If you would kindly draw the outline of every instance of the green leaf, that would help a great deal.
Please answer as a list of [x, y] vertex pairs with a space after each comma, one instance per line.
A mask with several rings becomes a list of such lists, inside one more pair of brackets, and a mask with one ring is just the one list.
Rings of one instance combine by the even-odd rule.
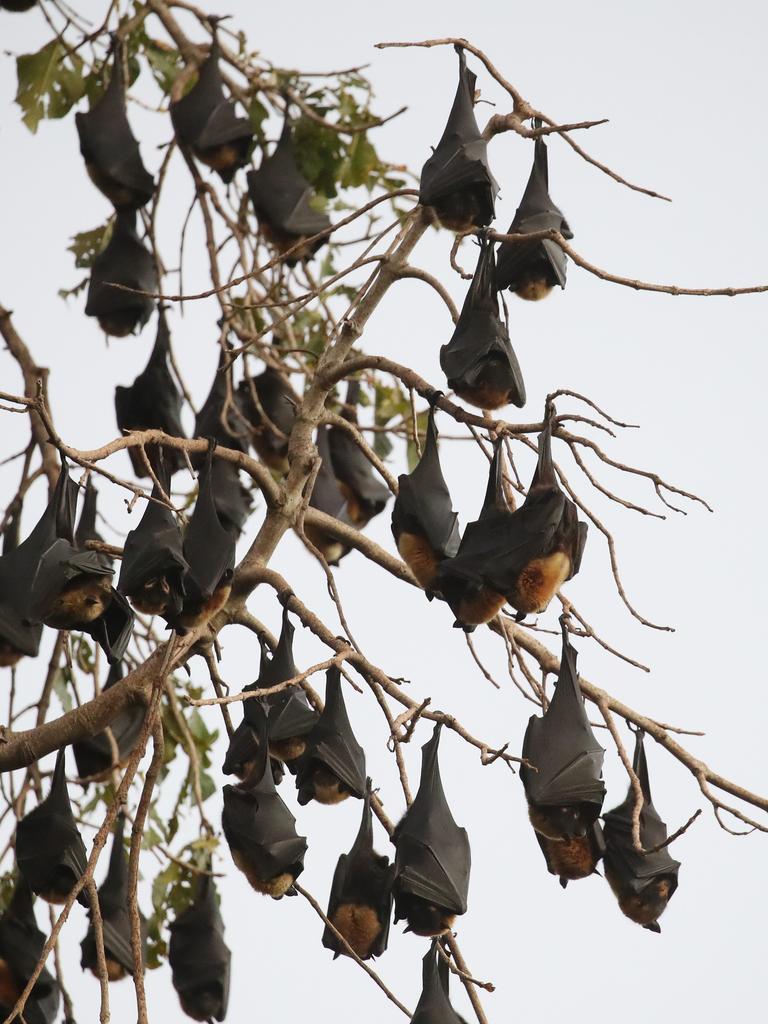
[[0, 877], [0, 909], [5, 910], [8, 906], [13, 895], [15, 888], [17, 879], [14, 872], [8, 872]]
[[154, 828], [150, 827], [145, 830], [142, 839], [142, 849], [149, 850], [162, 843], [162, 837]]
[[84, 61], [75, 53], [69, 52], [60, 40], [54, 39], [36, 53], [20, 55], [17, 59], [17, 72], [18, 86], [15, 100], [24, 113], [22, 119], [31, 132], [35, 133], [41, 120], [47, 118], [60, 118], [66, 115], [72, 107], [85, 94]]
[[169, 887], [176, 881], [178, 881], [182, 869], [175, 861], [171, 861], [165, 868], [163, 868], [153, 881], [151, 893], [152, 905], [156, 912], [161, 912], [166, 901]]
[[373, 449], [380, 459], [386, 460], [393, 451], [393, 446], [386, 433], [379, 432], [374, 435]]
[[188, 719], [188, 725], [190, 732], [198, 747], [208, 749], [213, 743], [218, 736], [218, 732], [212, 732], [208, 729], [204, 718], [197, 709], [194, 709]]
[[60, 703], [65, 713], [71, 711], [73, 706], [72, 698], [69, 690], [69, 686], [71, 679], [69, 669], [65, 668], [58, 668], [54, 675], [52, 687], [54, 692]]
[[263, 142], [264, 138], [263, 122], [268, 116], [268, 112], [266, 108], [260, 101], [256, 95], [251, 100], [248, 109], [248, 115], [252, 126], [259, 140]]
[[[342, 141], [338, 133], [326, 128], [303, 116], [294, 127], [295, 150], [301, 171], [316, 191], [329, 198], [335, 197], [337, 192], [336, 186], [343, 160]], [[321, 108], [314, 107], [316, 113], [322, 116], [324, 112]]]
[[377, 426], [383, 426], [397, 416], [404, 417], [409, 414], [410, 408], [408, 398], [399, 386], [390, 386], [377, 381], [375, 385], [374, 414], [374, 421]]
[[366, 133], [362, 132], [353, 136], [348, 146], [346, 157], [340, 168], [339, 180], [341, 185], [345, 187], [355, 187], [372, 185], [371, 176], [380, 166], [378, 157], [374, 148], [368, 140]]
[[91, 268], [96, 258], [108, 243], [111, 236], [113, 223], [111, 219], [105, 223], [94, 228], [79, 233], [72, 237], [70, 246], [66, 249], [75, 255], [75, 266], [80, 269], [87, 269]]
[[[177, 50], [160, 41], [144, 36], [143, 45], [143, 52], [154, 78], [164, 93], [168, 94], [175, 79], [183, 66]], [[189, 88], [194, 82], [189, 81]]]
[[89, 277], [87, 276], [71, 288], [67, 289], [58, 289], [57, 293], [59, 297], [65, 300], [76, 296], [86, 289], [89, 283]]
[[87, 674], [91, 674], [94, 666], [94, 654], [93, 649], [83, 636], [73, 636], [71, 639], [72, 651], [74, 660], [81, 671]]
[[203, 801], [207, 800], [211, 796], [216, 792], [216, 784], [211, 776], [207, 772], [201, 771], [200, 774], [200, 784]]

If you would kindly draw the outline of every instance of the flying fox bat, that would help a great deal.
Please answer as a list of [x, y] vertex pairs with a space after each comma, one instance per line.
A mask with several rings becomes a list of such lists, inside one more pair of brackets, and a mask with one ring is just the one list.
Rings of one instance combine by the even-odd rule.
[[422, 960], [422, 977], [423, 983], [422, 992], [412, 1018], [413, 1024], [467, 1024], [452, 1007], [449, 997], [449, 978], [450, 970], [447, 960], [439, 953], [437, 940], [433, 940], [427, 953]]
[[477, 266], [451, 339], [440, 351], [440, 365], [447, 378], [448, 386], [463, 400], [484, 410], [494, 410], [512, 403], [520, 409], [526, 404], [526, 391], [521, 370], [506, 328], [499, 315], [498, 299], [493, 283], [495, 260], [493, 243], [481, 237]]
[[[244, 378], [238, 389], [242, 411], [252, 427], [251, 442], [258, 455], [269, 468], [283, 474], [288, 472], [288, 439], [294, 424], [296, 411], [299, 400], [286, 377], [268, 364], [263, 372], [250, 380]], [[256, 402], [252, 393], [252, 387], [255, 392]]]
[[[19, 502], [6, 525], [3, 538], [3, 551], [0, 557], [0, 667], [12, 667], [25, 655], [33, 657], [37, 655], [43, 628], [41, 624], [28, 624], [20, 606], [19, 596], [24, 587], [24, 575], [19, 570], [19, 536], [22, 502]], [[51, 525], [47, 519], [48, 510], [41, 519], [48, 522], [50, 536], [55, 537], [55, 524]], [[36, 561], [30, 560], [28, 566], [34, 566]]]
[[249, 119], [236, 116], [234, 101], [226, 97], [219, 67], [220, 50], [215, 22], [209, 55], [200, 68], [198, 80], [186, 96], [171, 104], [170, 111], [175, 132], [180, 141], [191, 149], [197, 159], [217, 172], [226, 185], [231, 182], [237, 169], [246, 165], [254, 134]]
[[[624, 915], [650, 931], [661, 932], [658, 920], [677, 888], [680, 863], [672, 858], [667, 846], [655, 852], [641, 853], [633, 848], [632, 823], [635, 798], [631, 785], [626, 798], [622, 804], [603, 815], [605, 844], [604, 863], [605, 875]], [[667, 826], [661, 819], [652, 802], [642, 730], [636, 730], [633, 767], [642, 787], [643, 803], [640, 814], [640, 840], [644, 850], [652, 850], [668, 838]]]
[[[273, 694], [243, 702], [243, 720], [231, 737], [223, 768], [225, 774], [235, 774], [244, 779], [258, 759], [258, 736], [263, 722], [264, 708], [268, 713], [267, 733], [274, 780], [278, 785], [284, 776], [283, 761], [292, 764], [304, 752], [307, 735], [317, 721], [319, 715], [309, 704], [301, 687], [297, 685]], [[263, 645], [259, 677], [253, 684], [244, 688], [244, 692], [272, 687], [299, 674], [294, 661], [292, 646], [294, 628], [284, 606], [280, 638], [273, 656], [268, 657]]]
[[306, 739], [306, 748], [297, 766], [296, 777], [299, 804], [304, 805], [313, 799], [322, 804], [337, 804], [351, 795], [360, 798], [364, 797], [366, 782], [365, 753], [353, 734], [342, 692], [340, 668], [335, 664], [326, 671], [325, 707]]
[[[346, 499], [334, 474], [327, 425], [320, 425], [317, 430], [316, 445], [321, 462], [309, 501], [310, 506], [331, 516], [348, 525], [352, 524]], [[349, 551], [349, 547], [318, 526], [305, 522], [305, 532], [307, 537], [320, 551], [329, 565], [337, 565]]]
[[[349, 433], [341, 427], [331, 426], [328, 431], [328, 441], [333, 471], [340, 490], [347, 502], [347, 512], [354, 526], [361, 528], [382, 511], [391, 496], [389, 490], [374, 471], [372, 465]], [[359, 398], [360, 386], [359, 381], [351, 380], [348, 385], [346, 401], [342, 416], [357, 426], [356, 406]]]
[[58, 537], [41, 556], [30, 596], [29, 613], [31, 617], [57, 629], [86, 629], [112, 602], [112, 579], [115, 572], [109, 555], [85, 549], [86, 541], [101, 541], [96, 528], [96, 490], [89, 477], [85, 490], [85, 498], [76, 531], [68, 512], [67, 519], [61, 515], [57, 522]]
[[399, 490], [392, 512], [392, 531], [399, 552], [431, 600], [433, 596], [439, 564], [445, 559], [454, 557], [459, 549], [460, 537], [457, 514], [453, 510], [451, 497], [440, 465], [435, 422], [435, 409], [433, 405], [430, 410], [424, 447], [419, 463], [409, 475], [401, 474], [398, 479]]
[[448, 604], [456, 617], [454, 626], [463, 628], [467, 632], [473, 632], [476, 625], [489, 621], [498, 613], [505, 602], [504, 593], [486, 580], [485, 568], [492, 560], [502, 558], [505, 552], [512, 514], [507, 505], [503, 489], [501, 441], [497, 441], [490, 469], [485, 498], [477, 520], [467, 525], [455, 556], [439, 562], [434, 587]]
[[[125, 819], [121, 813], [117, 819], [114, 831], [108, 872], [98, 891], [98, 901], [102, 919], [103, 937], [107, 976], [110, 982], [121, 980], [135, 971], [131, 943], [131, 926], [128, 902], [129, 891], [128, 860], [123, 843]], [[81, 945], [81, 968], [90, 970], [98, 978], [97, 951], [95, 933], [92, 923]], [[144, 916], [140, 914], [142, 945], [146, 945], [146, 924]]]
[[[35, 552], [34, 571], [26, 602], [26, 618], [32, 622], [42, 622], [56, 629], [74, 629], [88, 632], [102, 647], [111, 663], [123, 657], [132, 631], [133, 613], [112, 587], [111, 580], [114, 573], [110, 559], [102, 553], [80, 549], [74, 542], [74, 507], [66, 494], [76, 494], [77, 487], [70, 481], [70, 487], [58, 486], [52, 500], [56, 511], [56, 537], [50, 544]], [[86, 509], [86, 528], [90, 511]], [[61, 473], [68, 475], [65, 466]]]
[[[181, 421], [182, 398], [169, 368], [170, 336], [165, 313], [162, 307], [159, 311], [156, 340], [145, 368], [128, 387], [118, 385], [115, 389], [115, 408], [117, 425], [121, 433], [138, 430], [159, 429], [172, 436], [184, 437], [185, 433]], [[134, 473], [139, 479], [150, 475], [138, 449], [133, 447], [127, 449]], [[163, 448], [163, 455], [171, 472], [178, 470], [182, 464], [181, 454], [172, 449]], [[156, 446], [150, 444], [145, 449], [152, 467], [156, 469]]]
[[236, 540], [221, 521], [215, 502], [212, 480], [212, 465], [215, 442], [211, 440], [203, 467], [200, 471], [198, 497], [183, 539], [183, 554], [187, 567], [183, 578], [184, 598], [183, 606], [178, 614], [163, 613], [167, 622], [180, 633], [199, 626], [224, 606], [230, 594], [234, 570]]
[[[127, 597], [138, 611], [147, 614], [176, 617], [180, 614], [184, 601], [184, 579], [188, 566], [183, 550], [182, 534], [175, 515], [162, 501], [160, 489], [155, 485], [152, 492], [153, 501], [148, 501], [143, 515], [137, 527], [129, 533], [125, 541], [118, 591]], [[166, 495], [170, 495], [170, 475], [161, 459], [156, 472], [161, 486]]]
[[[327, 215], [314, 209], [311, 204], [314, 194], [311, 186], [299, 169], [294, 150], [292, 129], [287, 113], [278, 144], [270, 156], [264, 158], [258, 170], [249, 171], [247, 177], [249, 194], [262, 232], [268, 243], [281, 254], [310, 237], [330, 227], [331, 223]], [[310, 244], [303, 244], [285, 260], [288, 266], [295, 266], [297, 262], [309, 259], [327, 241], [327, 236]]]
[[[146, 709], [142, 704], [125, 708], [110, 721], [110, 728], [117, 750], [117, 761], [115, 762], [113, 746], [105, 730], [91, 737], [75, 742], [72, 746], [80, 783], [85, 787], [91, 782], [103, 782], [109, 778], [114, 768], [124, 766], [133, 751], [140, 736]], [[123, 676], [123, 665], [119, 662], [111, 665], [104, 688], [104, 693], [118, 683]]]
[[228, 1005], [231, 953], [224, 940], [224, 928], [213, 879], [208, 875], [202, 875], [199, 881], [194, 901], [170, 925], [168, 956], [172, 972], [172, 983], [178, 994], [182, 1009], [186, 1015], [197, 1021], [224, 1020]]
[[63, 461], [56, 485], [43, 514], [29, 535], [24, 541], [12, 550], [3, 554], [0, 566], [0, 577], [3, 581], [2, 592], [4, 600], [13, 605], [25, 624], [33, 624], [42, 621], [32, 611], [32, 594], [37, 574], [46, 552], [62, 537], [73, 540], [75, 515], [78, 487], [71, 479]]
[[125, 99], [125, 83], [123, 69], [123, 46], [118, 37], [113, 35], [113, 72], [105, 92], [88, 113], [76, 113], [75, 120], [80, 142], [80, 149], [85, 161], [87, 171], [93, 183], [112, 203], [116, 209], [134, 210], [145, 205], [154, 194], [155, 182], [142, 163], [139, 147], [128, 122]]
[[263, 706], [263, 715], [255, 742], [258, 752], [256, 763], [250, 775], [238, 786], [223, 786], [224, 807], [222, 817], [223, 830], [235, 864], [243, 872], [249, 883], [257, 892], [277, 898], [294, 894], [293, 883], [303, 870], [303, 860], [307, 846], [306, 838], [298, 835], [295, 828], [295, 819], [277, 792], [268, 755], [267, 722], [268, 709]]
[[[298, 684], [261, 698], [262, 706], [268, 709], [268, 736], [269, 750], [272, 757], [291, 764], [304, 754], [308, 735], [319, 722], [319, 715], [310, 705], [303, 689]], [[287, 607], [284, 606], [280, 637], [273, 656], [269, 657], [263, 647], [259, 676], [255, 683], [245, 689], [266, 689], [277, 685], [299, 674], [293, 658], [293, 646], [294, 627], [289, 618]], [[255, 700], [244, 701], [244, 720], [258, 732], [261, 708]]]
[[[155, 307], [154, 298], [135, 292], [156, 293], [158, 289], [158, 278], [152, 255], [139, 239], [135, 229], [135, 211], [117, 211], [111, 237], [106, 247], [96, 258], [93, 264], [88, 288], [85, 315], [96, 317], [105, 334], [117, 337], [125, 337], [142, 329], [149, 319]], [[113, 287], [116, 283], [137, 291], [132, 292]]]
[[471, 626], [487, 621], [497, 613], [506, 599], [517, 611], [517, 622], [530, 613], [543, 612], [560, 586], [579, 571], [588, 526], [578, 520], [576, 507], [559, 487], [551, 457], [551, 420], [550, 416], [539, 438], [539, 452], [537, 465], [525, 502], [513, 512], [508, 509], [503, 493], [500, 442], [496, 443], [485, 501], [478, 520], [466, 528], [457, 556], [441, 564], [437, 584], [457, 618], [456, 624], [471, 633]]
[[251, 493], [242, 485], [236, 465], [217, 458], [213, 464], [211, 473], [214, 502], [219, 519], [223, 527], [228, 530], [235, 540], [238, 539], [252, 510]]
[[[72, 888], [85, 871], [87, 863], [85, 847], [75, 822], [69, 798], [65, 775], [65, 748], [61, 748], [58, 753], [48, 796], [18, 822], [16, 834], [16, 855], [19, 871], [32, 890], [49, 903], [64, 904]], [[85, 894], [81, 892], [77, 899], [86, 905]]]
[[[508, 288], [523, 299], [536, 301], [546, 297], [555, 285], [565, 288], [567, 256], [556, 242], [546, 239], [531, 243], [502, 242], [499, 251], [494, 284], [497, 290]], [[523, 197], [507, 234], [528, 234], [550, 229], [558, 230], [566, 240], [574, 237], [562, 213], [550, 198], [548, 188], [548, 165], [546, 144], [541, 137], [534, 141], [534, 159], [531, 172]]]
[[476, 76], [466, 68], [466, 58], [463, 48], [457, 45], [455, 49], [459, 57], [459, 82], [447, 123], [437, 148], [423, 166], [421, 174], [419, 200], [421, 205], [429, 208], [434, 220], [440, 225], [452, 231], [459, 232], [488, 225], [494, 219], [494, 202], [499, 189], [490, 169], [487, 156], [487, 145], [481, 134], [474, 115], [474, 103]]
[[406, 930], [422, 936], [440, 935], [451, 928], [456, 916], [466, 913], [471, 859], [470, 846], [466, 830], [456, 824], [447, 802], [441, 781], [438, 758], [441, 723], [436, 723], [431, 739], [422, 748], [422, 764], [419, 788], [412, 804], [396, 827], [393, 838], [396, 849], [394, 891], [396, 921], [405, 918], [409, 924]]
[[[365, 960], [382, 955], [387, 947], [393, 898], [392, 893], [394, 870], [387, 856], [378, 854], [374, 851], [371, 805], [371, 780], [368, 778], [361, 824], [356, 839], [349, 853], [340, 855], [334, 874], [329, 900], [327, 917], [346, 940], [360, 959]], [[345, 947], [327, 925], [322, 938], [323, 945], [334, 952], [334, 960], [340, 955], [349, 955]]]
[[[114, 572], [110, 559], [102, 553], [80, 549], [74, 542], [74, 505], [78, 488], [69, 478], [67, 468], [63, 466], [51, 503], [51, 516], [46, 527], [43, 517], [26, 544], [19, 547], [16, 553], [20, 560], [16, 570], [30, 581], [20, 602], [24, 607], [26, 621], [42, 622], [56, 629], [74, 629], [88, 632], [104, 649], [110, 662], [121, 659], [132, 631], [133, 615], [110, 584]], [[54, 535], [51, 539], [50, 524]]]
[[606, 794], [601, 772], [605, 751], [596, 740], [586, 713], [577, 675], [576, 652], [569, 642], [567, 626], [563, 620], [561, 662], [555, 692], [543, 716], [530, 718], [523, 742], [523, 758], [534, 767], [522, 764], [520, 773], [529, 807], [529, 816], [551, 872], [559, 875], [564, 886], [568, 880], [585, 877], [594, 872], [601, 850], [599, 829], [594, 829]]
[[[23, 878], [18, 879], [9, 906], [0, 919], [0, 1011], [4, 1016], [8, 1016], [36, 967], [47, 937], [38, 927], [33, 907], [33, 895]], [[23, 1011], [23, 1017], [27, 1024], [53, 1024], [58, 1012], [60, 1000], [60, 990], [55, 978], [44, 966], [34, 985]]]
[[[248, 439], [247, 420], [238, 392], [233, 390], [228, 398], [228, 372], [225, 368], [229, 350], [224, 346], [220, 352], [218, 363], [210, 391], [196, 418], [194, 437], [214, 438], [221, 446], [244, 452], [248, 452]], [[205, 456], [196, 453], [191, 456], [191, 463], [197, 468], [204, 462]]]

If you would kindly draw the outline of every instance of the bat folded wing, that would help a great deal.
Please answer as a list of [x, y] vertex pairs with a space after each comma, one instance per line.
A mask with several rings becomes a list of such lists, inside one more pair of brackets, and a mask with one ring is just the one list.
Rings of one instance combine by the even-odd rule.
[[495, 182], [488, 168], [484, 142], [463, 143], [459, 135], [454, 135], [445, 145], [441, 145], [427, 161], [422, 171], [420, 189], [420, 202], [424, 205], [429, 205], [450, 194], [474, 185], [485, 186], [488, 190], [488, 201], [492, 210]]
[[431, 847], [407, 835], [401, 837], [398, 841], [397, 874], [397, 888], [459, 915], [466, 913], [469, 872], [463, 861], [468, 858], [469, 846], [465, 830], [460, 830], [463, 834], [464, 843], [453, 844], [439, 854]]
[[195, 139], [194, 145], [200, 149], [207, 149], [228, 144], [249, 140], [253, 137], [253, 131], [249, 121], [236, 115], [231, 101], [225, 99], [214, 107], [210, 113], [204, 126]]

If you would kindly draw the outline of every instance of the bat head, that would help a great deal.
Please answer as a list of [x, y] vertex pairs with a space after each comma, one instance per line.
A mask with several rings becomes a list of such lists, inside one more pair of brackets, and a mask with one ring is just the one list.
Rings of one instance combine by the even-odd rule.
[[529, 807], [529, 814], [532, 823], [538, 832], [550, 839], [557, 840], [567, 840], [586, 837], [595, 819], [599, 809], [593, 805], [577, 803], [576, 804], [542, 807]]
[[396, 919], [407, 919], [406, 931], [422, 937], [430, 937], [442, 935], [449, 931], [455, 920], [456, 915], [447, 908], [431, 903], [410, 893], [398, 893], [395, 898], [396, 908]]

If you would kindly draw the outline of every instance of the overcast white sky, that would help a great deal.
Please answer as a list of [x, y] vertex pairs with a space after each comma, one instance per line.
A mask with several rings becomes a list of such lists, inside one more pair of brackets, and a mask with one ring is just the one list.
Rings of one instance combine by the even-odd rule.
[[[763, 241], [768, 219], [761, 197], [768, 169], [764, 133], [766, 10], [754, 0], [729, 9], [711, 2], [505, 4], [389, 3], [374, 9], [346, 2], [269, 7], [233, 0], [221, 8], [275, 64], [318, 70], [369, 62], [380, 112], [410, 108], [376, 135], [381, 154], [418, 170], [440, 135], [456, 86], [456, 57], [450, 49], [374, 51], [376, 41], [463, 35], [481, 47], [532, 103], [563, 122], [608, 117], [611, 123], [579, 137], [588, 150], [627, 177], [673, 197], [671, 205], [623, 189], [553, 139], [550, 145], [550, 190], [575, 231], [574, 245], [589, 261], [627, 276], [688, 286], [741, 285], [768, 281]], [[759, 644], [764, 627], [762, 507], [764, 472], [765, 297], [689, 299], [644, 294], [606, 284], [571, 266], [567, 290], [534, 307], [511, 299], [511, 333], [529, 388], [525, 419], [538, 418], [546, 391], [565, 386], [587, 394], [614, 415], [643, 427], [604, 444], [616, 459], [651, 468], [712, 502], [714, 516], [695, 506], [663, 523], [597, 500], [565, 453], [556, 453], [570, 478], [617, 535], [625, 585], [639, 611], [676, 632], [650, 631], [629, 617], [613, 589], [603, 542], [593, 529], [581, 573], [567, 593], [601, 634], [654, 669], [649, 676], [630, 668], [585, 641], [577, 642], [583, 674], [629, 703], [665, 721], [707, 732], [688, 744], [717, 770], [759, 792], [768, 790], [762, 741], [767, 722]], [[483, 1001], [493, 1023], [535, 1014], [542, 1022], [591, 1019], [720, 1021], [727, 1012], [755, 1018], [762, 1001], [765, 836], [728, 837], [708, 812], [672, 850], [681, 863], [680, 884], [657, 937], [623, 919], [604, 880], [594, 877], [562, 890], [546, 869], [527, 819], [520, 781], [500, 764], [482, 769], [477, 755], [449, 733], [441, 749], [445, 786], [457, 820], [468, 828], [474, 851], [469, 913], [458, 922], [460, 942], [473, 973], [497, 986]], [[83, 298], [64, 305], [56, 290], [79, 279], [66, 248], [73, 234], [103, 221], [108, 205], [85, 178], [73, 121], [43, 124], [35, 138], [18, 122], [13, 61], [0, 58], [0, 302], [15, 311], [15, 324], [41, 364], [51, 366], [51, 397], [60, 433], [73, 444], [89, 448], [114, 436], [113, 386], [131, 382], [146, 360], [155, 330], [106, 346], [97, 326], [83, 316]], [[320, 946], [321, 923], [303, 900], [260, 899], [234, 870], [221, 886], [233, 967], [229, 1020], [304, 1018], [393, 1022], [402, 1016], [350, 960], [336, 961]], [[351, 554], [337, 574], [352, 629], [366, 654], [394, 676], [408, 677], [412, 694], [458, 716], [472, 732], [518, 752], [530, 707], [506, 680], [498, 693], [478, 673], [447, 611]], [[403, 282], [371, 323], [361, 347], [408, 363], [439, 386], [438, 348], [450, 336], [450, 320], [437, 298], [419, 282]], [[336, 857], [352, 844], [361, 804], [350, 801], [338, 808], [302, 807], [297, 818], [310, 843], [302, 882], [325, 903]], [[170, 315], [174, 344], [198, 404], [207, 392], [216, 359], [213, 302]], [[348, 693], [348, 705], [391, 817], [400, 816], [402, 804], [379, 710], [369, 696]], [[655, 803], [673, 829], [704, 804], [690, 775], [652, 742], [648, 751]], [[496, 226], [506, 229], [529, 171], [530, 146], [504, 136], [491, 145], [492, 167], [502, 187]], [[418, 999], [424, 940], [402, 935], [399, 924], [377, 969], [411, 1008]], [[473, 445], [456, 445], [444, 461], [463, 523], [479, 508], [486, 464]], [[311, 607], [328, 611], [323, 578], [291, 536], [283, 541], [274, 563]], [[64, 937], [80, 1022], [96, 1019], [99, 985], [77, 968], [85, 920], [77, 907]], [[34, 52], [49, 38], [41, 15], [0, 15], [0, 50]], [[236, 689], [256, 678], [258, 657], [255, 641], [226, 631], [223, 675]], [[161, 243], [173, 257], [192, 186], [181, 172], [161, 208]], [[437, 273], [460, 302], [466, 287], [448, 267], [449, 234], [430, 232], [413, 261]], [[134, 108], [131, 115], [149, 169], [156, 170], [171, 124]], [[147, 977], [151, 1019], [182, 1019], [165, 969]], [[624, 798], [626, 779], [614, 753], [608, 750], [606, 808]], [[477, 649], [504, 681], [504, 651], [490, 634], [478, 630]], [[0, 458], [21, 448], [22, 424], [8, 415], [2, 421]], [[113, 1021], [135, 1020], [132, 987], [113, 988]], [[258, 591], [251, 601], [254, 612], [276, 629], [280, 611], [270, 592]], [[652, 502], [652, 489], [603, 474], [603, 482], [638, 500]], [[508, 110], [504, 95], [470, 56], [483, 97]], [[326, 657], [318, 642], [297, 631], [299, 665]], [[118, 495], [104, 502], [117, 531], [133, 526]], [[12, 361], [0, 354], [0, 389], [18, 390], [20, 378]], [[421, 726], [408, 753], [414, 780], [429, 728]], [[373, 538], [393, 550], [386, 513], [369, 528]], [[188, 256], [188, 288], [204, 283], [204, 264]], [[82, 1], [79, 11], [98, 21], [105, 4]], [[463, 990], [453, 984], [454, 1004], [470, 1020]], [[128, 458], [120, 454], [114, 470], [128, 474]], [[541, 625], [557, 626], [554, 604]], [[201, 664], [192, 663], [194, 681], [204, 682]], [[2, 483], [9, 496], [16, 469]], [[479, 106], [480, 123], [494, 108]]]

